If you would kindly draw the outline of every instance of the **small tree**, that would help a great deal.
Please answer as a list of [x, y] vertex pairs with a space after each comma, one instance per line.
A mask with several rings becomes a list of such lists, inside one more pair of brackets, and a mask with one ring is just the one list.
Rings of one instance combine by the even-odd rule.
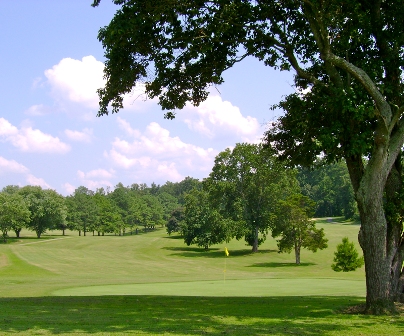
[[364, 262], [363, 256], [361, 257], [358, 256], [358, 253], [353, 243], [354, 242], [349, 242], [348, 238], [344, 237], [342, 240], [342, 243], [337, 246], [337, 250], [334, 254], [336, 255], [333, 260], [335, 263], [331, 265], [332, 269], [337, 272], [342, 272], [340, 271], [346, 272], [353, 271], [363, 266]]
[[293, 194], [286, 199], [279, 201], [275, 219], [272, 226], [272, 235], [274, 238], [280, 236], [278, 243], [279, 253], [285, 252], [290, 253], [294, 248], [296, 264], [300, 264], [300, 254], [301, 248], [305, 248], [315, 253], [319, 249], [327, 248], [327, 240], [324, 236], [324, 230], [315, 228], [315, 222], [311, 219], [316, 203], [307, 197], [300, 194]]

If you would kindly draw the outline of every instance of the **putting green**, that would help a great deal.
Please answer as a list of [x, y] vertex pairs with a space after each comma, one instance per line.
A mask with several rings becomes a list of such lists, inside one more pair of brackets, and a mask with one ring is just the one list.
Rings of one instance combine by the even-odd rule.
[[135, 284], [74, 287], [57, 290], [51, 293], [52, 295], [59, 296], [90, 296], [113, 295], [159, 295], [182, 296], [211, 296], [216, 297], [221, 296], [232, 297], [249, 296], [269, 296], [317, 296], [321, 295], [332, 296], [354, 296], [365, 297], [365, 281], [330, 279], [326, 278], [322, 279], [317, 278], [311, 279], [306, 278], [292, 279], [286, 279], [262, 279], [240, 280], [202, 281], [185, 282], [163, 283], [151, 283]]

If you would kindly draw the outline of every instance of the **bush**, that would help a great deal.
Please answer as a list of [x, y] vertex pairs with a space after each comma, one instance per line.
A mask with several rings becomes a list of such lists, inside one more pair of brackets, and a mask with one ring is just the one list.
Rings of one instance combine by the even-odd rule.
[[339, 272], [341, 271], [346, 272], [353, 271], [363, 266], [364, 262], [363, 257], [359, 257], [356, 249], [353, 243], [349, 241], [347, 237], [342, 238], [342, 243], [337, 246], [337, 251], [333, 254], [335, 254], [333, 261], [336, 263], [331, 265], [331, 267], [334, 271]]

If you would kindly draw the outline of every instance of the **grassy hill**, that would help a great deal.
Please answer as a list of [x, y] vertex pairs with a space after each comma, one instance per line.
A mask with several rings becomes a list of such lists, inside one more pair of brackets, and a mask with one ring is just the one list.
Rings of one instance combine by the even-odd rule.
[[[38, 240], [30, 232], [23, 232], [21, 239], [11, 238], [8, 244], [0, 244], [0, 335], [20, 334], [25, 335], [89, 335], [200, 335], [204, 334], [255, 335], [340, 335], [394, 335], [404, 333], [404, 316], [371, 317], [341, 313], [351, 305], [363, 303], [365, 294], [364, 269], [349, 273], [335, 273], [330, 267], [336, 247], [345, 235], [357, 242], [358, 225], [321, 220], [317, 226], [323, 227], [329, 240], [329, 248], [315, 253], [303, 250], [301, 266], [294, 265], [294, 254], [277, 254], [275, 241], [270, 236], [255, 255], [244, 242], [234, 240], [227, 244], [214, 246], [208, 251], [184, 244], [182, 239], [176, 235], [168, 237], [163, 229], [131, 236], [79, 236], [74, 232], [62, 237], [59, 232], [51, 232]], [[230, 256], [225, 258], [224, 246], [230, 251]]]

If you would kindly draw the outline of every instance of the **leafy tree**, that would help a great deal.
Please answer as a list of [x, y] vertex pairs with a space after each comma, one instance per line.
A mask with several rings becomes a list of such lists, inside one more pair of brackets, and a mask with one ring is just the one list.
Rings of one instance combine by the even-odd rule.
[[272, 226], [272, 237], [282, 236], [278, 241], [279, 253], [285, 252], [290, 253], [294, 249], [296, 264], [300, 264], [301, 248], [305, 248], [311, 251], [315, 252], [319, 249], [327, 248], [327, 239], [324, 238], [324, 230], [315, 228], [315, 221], [311, 220], [313, 213], [314, 215], [315, 202], [307, 197], [300, 194], [292, 194], [284, 200], [279, 200], [276, 212], [276, 216]]
[[146, 195], [141, 198], [146, 206], [147, 207], [143, 207], [143, 224], [146, 229], [154, 229], [156, 225], [164, 225], [164, 209], [159, 200], [158, 197], [151, 195]]
[[363, 266], [364, 262], [363, 257], [359, 257], [356, 249], [353, 242], [349, 242], [348, 238], [345, 237], [342, 239], [342, 243], [337, 246], [337, 251], [333, 254], [335, 254], [333, 261], [336, 262], [330, 266], [334, 271], [339, 272], [341, 271], [346, 272], [353, 271]]
[[230, 240], [232, 233], [232, 227], [231, 220], [223, 218], [219, 212], [215, 208], [210, 205], [208, 192], [194, 189], [185, 196], [185, 204], [184, 219], [182, 222], [181, 231], [184, 237], [184, 241], [188, 246], [194, 244], [203, 247], [207, 250], [211, 245], [220, 243], [226, 240]]
[[[20, 233], [22, 229], [26, 224], [24, 221], [13, 221], [12, 227], [12, 231], [13, 229], [15, 233], [17, 238], [21, 237], [20, 236]], [[2, 192], [8, 194], [12, 195], [17, 194], [20, 189], [21, 188], [17, 185], [8, 185], [2, 189]]]
[[170, 235], [174, 232], [180, 232], [184, 218], [184, 208], [182, 207], [178, 207], [172, 211], [171, 216], [168, 220], [166, 225], [167, 229], [167, 233]]
[[166, 192], [162, 192], [157, 195], [157, 197], [163, 209], [163, 218], [164, 222], [167, 222], [171, 216], [172, 212], [179, 206], [177, 198], [173, 196]]
[[233, 150], [227, 149], [217, 155], [213, 169], [209, 176], [204, 182], [206, 188], [209, 192], [212, 202], [216, 204], [222, 215], [240, 224], [239, 230], [235, 234], [236, 238], [244, 237], [248, 245], [252, 246], [252, 252], [258, 251], [258, 247], [265, 239], [270, 226], [277, 200], [284, 197], [289, 192], [297, 187], [293, 173], [280, 164], [268, 149], [265, 149], [260, 145], [242, 143], [244, 144], [237, 144]]
[[122, 220], [122, 217], [117, 206], [109, 199], [103, 190], [98, 189], [94, 195], [94, 201], [96, 205], [98, 210], [97, 219], [95, 230], [98, 231], [98, 235], [108, 233], [120, 233], [122, 228], [124, 224]]
[[39, 186], [25, 186], [19, 190], [19, 194], [24, 198], [30, 212], [30, 219], [27, 225], [28, 228], [36, 232], [38, 238], [48, 230], [56, 227], [66, 221], [66, 213], [67, 211], [63, 196], [62, 196], [55, 191], [50, 189], [43, 189]]
[[117, 206], [123, 222], [124, 224], [122, 228], [123, 234], [125, 234], [125, 227], [131, 226], [130, 217], [130, 209], [132, 201], [132, 194], [129, 188], [124, 187], [122, 183], [118, 183], [113, 191], [107, 195], [114, 203]]
[[[105, 49], [105, 87], [99, 90], [100, 102], [99, 115], [108, 114], [108, 105], [116, 113], [122, 106], [123, 96], [141, 81], [145, 81], [147, 97], [157, 97], [168, 118], [174, 118], [176, 108], [183, 108], [188, 101], [197, 105], [208, 97], [208, 86], [222, 84], [223, 72], [248, 56], [256, 57], [268, 66], [283, 70], [294, 70], [296, 93], [286, 97], [279, 105], [287, 113], [271, 126], [266, 136], [269, 143], [279, 150], [280, 156], [294, 164], [311, 165], [320, 154], [329, 162], [345, 158], [362, 223], [359, 236], [366, 267], [366, 312], [377, 314], [395, 310], [393, 302], [404, 293], [404, 276], [403, 209], [401, 196], [403, 192], [401, 156], [404, 139], [404, 96], [403, 92], [404, 40], [404, 12], [400, 0], [381, 1], [292, 0], [256, 1], [239, 0], [183, 1], [162, 0], [150, 1], [133, 1], [115, 0], [121, 7], [109, 25], [101, 29], [98, 36]], [[93, 6], [98, 6], [101, 0], [94, 0]]]
[[0, 193], [0, 228], [4, 242], [6, 243], [8, 235], [8, 231], [12, 230], [12, 229], [18, 232], [17, 237], [19, 237], [19, 233], [22, 227], [28, 223], [30, 219], [30, 212], [27, 205], [24, 200], [22, 196], [16, 193], [9, 193], [4, 191]]
[[98, 209], [96, 204], [94, 200], [94, 192], [83, 186], [80, 186], [74, 191], [73, 195], [66, 197], [66, 204], [68, 211], [67, 219], [68, 225], [72, 230], [77, 230], [79, 233], [80, 236], [82, 231], [85, 237], [87, 232], [94, 230], [98, 219]]
[[319, 160], [314, 167], [314, 169], [310, 169], [303, 167], [299, 167], [297, 178], [301, 188], [301, 192], [316, 202], [316, 209], [314, 217], [343, 216], [347, 219], [353, 218], [356, 210], [356, 205], [348, 171], [345, 162], [339, 162], [327, 165], [323, 160]]

